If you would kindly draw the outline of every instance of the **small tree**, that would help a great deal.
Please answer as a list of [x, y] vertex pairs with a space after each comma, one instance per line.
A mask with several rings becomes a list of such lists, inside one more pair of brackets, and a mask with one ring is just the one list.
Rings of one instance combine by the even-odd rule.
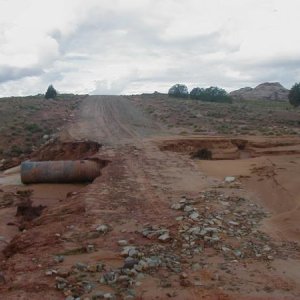
[[182, 98], [188, 98], [189, 96], [189, 94], [187, 86], [182, 84], [176, 84], [170, 88], [168, 92], [168, 95], [173, 97]]
[[55, 88], [54, 88], [52, 84], [50, 85], [49, 86], [46, 92], [45, 97], [47, 99], [51, 99], [52, 97], [52, 99], [56, 98], [57, 94], [57, 92]]
[[295, 83], [289, 92], [288, 98], [291, 105], [295, 107], [298, 107], [300, 104], [300, 83]]

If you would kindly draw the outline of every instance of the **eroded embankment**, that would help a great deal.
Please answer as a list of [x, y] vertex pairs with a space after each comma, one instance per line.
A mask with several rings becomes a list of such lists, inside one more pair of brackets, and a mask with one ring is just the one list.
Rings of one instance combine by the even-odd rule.
[[30, 159], [35, 161], [66, 160], [73, 160], [84, 159], [89, 157], [97, 153], [102, 146], [102, 145], [96, 142], [92, 141], [84, 141], [66, 142], [54, 141], [53, 143], [49, 143], [40, 148], [40, 149], [31, 155]]
[[194, 158], [218, 160], [230, 160], [257, 157], [267, 155], [279, 155], [300, 154], [300, 140], [296, 138], [278, 138], [270, 139], [272, 138], [260, 139], [242, 138], [204, 137], [197, 137], [193, 138], [185, 138], [164, 140], [159, 142], [159, 148], [163, 151], [170, 151], [183, 153], [191, 155]]

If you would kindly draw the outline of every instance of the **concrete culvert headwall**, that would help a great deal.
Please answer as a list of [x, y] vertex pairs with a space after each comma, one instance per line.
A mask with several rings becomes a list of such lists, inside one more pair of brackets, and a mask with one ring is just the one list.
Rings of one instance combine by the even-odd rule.
[[21, 179], [24, 184], [39, 183], [63, 183], [86, 182], [90, 182], [101, 175], [101, 170], [105, 165], [105, 161], [89, 160], [80, 160], [72, 161], [68, 160], [66, 161], [43, 161], [39, 162], [35, 161], [26, 161], [21, 164]]

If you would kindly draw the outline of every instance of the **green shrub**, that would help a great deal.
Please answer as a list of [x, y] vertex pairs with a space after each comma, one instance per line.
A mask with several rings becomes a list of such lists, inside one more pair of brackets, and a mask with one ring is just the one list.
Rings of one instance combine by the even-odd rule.
[[289, 97], [289, 101], [292, 106], [297, 107], [300, 105], [300, 83], [295, 83], [289, 92], [288, 99]]
[[19, 156], [17, 155], [19, 155], [23, 153], [23, 151], [19, 146], [15, 145], [13, 145], [10, 150], [11, 152], [11, 154]]
[[175, 84], [169, 89], [168, 94], [169, 96], [179, 98], [188, 98], [189, 96], [189, 94], [187, 86], [182, 84]]
[[50, 98], [55, 99], [57, 96], [57, 92], [55, 88], [54, 89], [53, 85], [49, 85], [49, 86], [46, 92], [45, 97], [47, 99], [52, 99]]
[[42, 127], [41, 129], [38, 124], [34, 123], [29, 123], [31, 124], [27, 124], [25, 127], [26, 130], [32, 133], [42, 132], [40, 131], [42, 131]]
[[231, 103], [232, 101], [231, 97], [228, 94], [224, 89], [216, 87], [210, 87], [205, 89], [203, 88], [195, 87], [190, 93], [190, 98], [193, 99], [200, 100], [204, 101], [217, 102]]

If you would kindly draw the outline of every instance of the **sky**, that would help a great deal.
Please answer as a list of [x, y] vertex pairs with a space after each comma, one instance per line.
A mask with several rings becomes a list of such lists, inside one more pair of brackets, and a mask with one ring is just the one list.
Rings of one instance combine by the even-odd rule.
[[16, 96], [33, 95], [45, 92], [50, 83], [61, 93], [96, 94], [130, 94], [160, 92], [167, 92], [172, 85], [178, 83], [186, 84], [189, 88], [198, 87], [219, 86], [229, 91], [248, 86], [253, 87], [262, 82], [279, 82], [288, 88], [300, 80], [300, 0], [136, 0], [0, 0], [0, 96]]

